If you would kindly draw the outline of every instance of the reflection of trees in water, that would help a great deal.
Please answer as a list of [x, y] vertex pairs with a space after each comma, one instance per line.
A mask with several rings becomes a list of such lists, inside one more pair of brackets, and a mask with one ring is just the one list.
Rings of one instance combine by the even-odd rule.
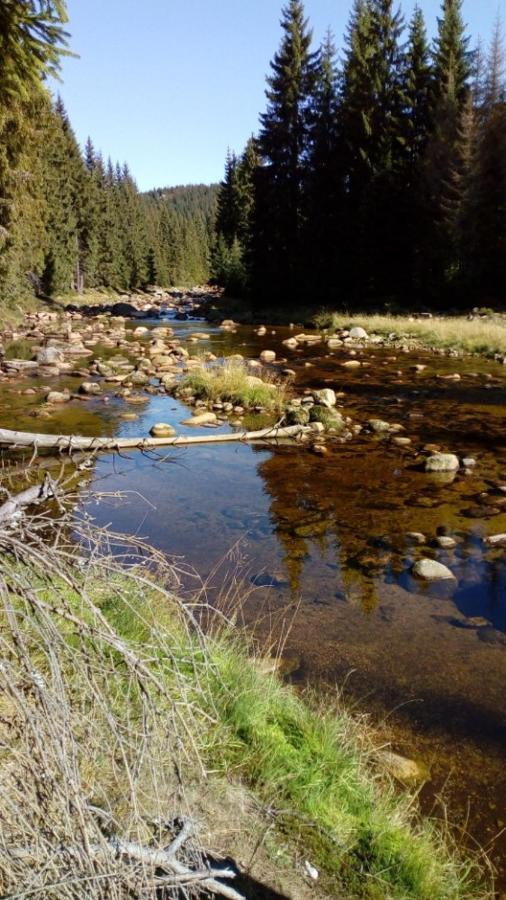
[[335, 571], [342, 585], [341, 595], [352, 602], [360, 602], [367, 611], [377, 607], [376, 583], [378, 576], [383, 577], [386, 567], [390, 564], [391, 556], [383, 547], [379, 550], [370, 546], [362, 530], [357, 530], [355, 521], [349, 521], [349, 514], [340, 489], [339, 481], [334, 479], [335, 473], [326, 469], [308, 453], [290, 449], [281, 449], [259, 465], [259, 471], [271, 500], [270, 511], [279, 543], [283, 550], [284, 561], [292, 592], [300, 592], [304, 572], [316, 548], [328, 567]]
[[[482, 523], [474, 522], [470, 528], [459, 509], [468, 502], [459, 490], [456, 494], [451, 484], [420, 481], [418, 473], [404, 471], [397, 480], [387, 478], [389, 462], [385, 460], [385, 451], [349, 454], [336, 453], [322, 462], [304, 450], [281, 447], [258, 467], [271, 501], [270, 512], [293, 594], [301, 592], [305, 574], [310, 577], [312, 555], [318, 550], [322, 568], [326, 566], [335, 571], [343, 599], [372, 613], [378, 606], [378, 586], [385, 582], [398, 582], [417, 593], [430, 589], [408, 577], [411, 563], [422, 554], [433, 557], [450, 566], [457, 576], [459, 586], [453, 601], [464, 616], [487, 616], [498, 628], [506, 627], [506, 567], [501, 553], [483, 552], [481, 537]], [[458, 545], [454, 552], [447, 553], [436, 545], [437, 529], [449, 521], [451, 530], [458, 535]], [[426, 532], [428, 544], [419, 548], [406, 537], [409, 531]], [[437, 586], [430, 591], [443, 590]]]

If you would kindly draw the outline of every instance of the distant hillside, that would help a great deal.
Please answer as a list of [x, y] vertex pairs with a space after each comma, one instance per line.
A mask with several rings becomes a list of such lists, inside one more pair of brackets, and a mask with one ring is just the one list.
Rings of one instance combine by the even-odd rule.
[[181, 284], [203, 282], [209, 280], [211, 250], [214, 238], [219, 185], [195, 185], [166, 187], [152, 190], [142, 195], [142, 199], [146, 207], [148, 218], [153, 224], [153, 231], [156, 236], [153, 245], [156, 269], [161, 283]]
[[196, 185], [181, 185], [154, 189], [145, 193], [147, 197], [159, 202], [166, 202], [177, 212], [189, 218], [200, 213], [207, 217], [215, 218], [216, 214], [219, 189], [219, 184], [206, 185], [202, 184]]

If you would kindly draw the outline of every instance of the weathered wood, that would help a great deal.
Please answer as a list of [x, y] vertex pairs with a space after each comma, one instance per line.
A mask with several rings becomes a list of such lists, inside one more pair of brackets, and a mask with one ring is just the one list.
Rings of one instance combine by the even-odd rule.
[[55, 496], [55, 486], [50, 476], [46, 474], [43, 483], [29, 488], [6, 501], [0, 508], [0, 524], [4, 523], [13, 517], [25, 507], [45, 501]]
[[4, 429], [0, 429], [0, 445], [12, 449], [32, 448], [64, 452], [79, 451], [100, 451], [134, 449], [146, 450], [174, 446], [185, 446], [209, 443], [248, 442], [263, 440], [294, 439], [312, 430], [305, 426], [296, 425], [287, 427], [275, 426], [252, 432], [240, 432], [221, 434], [180, 435], [175, 437], [159, 438], [144, 437], [124, 438], [83, 437], [76, 435], [56, 435], [29, 433]]

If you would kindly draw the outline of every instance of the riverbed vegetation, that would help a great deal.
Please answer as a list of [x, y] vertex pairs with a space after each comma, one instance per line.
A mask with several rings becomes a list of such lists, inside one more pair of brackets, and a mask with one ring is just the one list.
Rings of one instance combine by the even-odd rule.
[[279, 380], [264, 372], [261, 377], [251, 372], [241, 360], [226, 360], [221, 365], [204, 365], [184, 376], [179, 385], [178, 392], [183, 395], [190, 390], [195, 399], [210, 402], [227, 402], [248, 409], [258, 407], [275, 412], [281, 412], [286, 402], [286, 389]]
[[[198, 819], [206, 852], [244, 854], [244, 848], [264, 844], [262, 864], [278, 887], [291, 877], [299, 854], [319, 871], [323, 896], [447, 899], [488, 897], [479, 867], [461, 860], [440, 826], [418, 817], [415, 795], [395, 786], [374, 762], [377, 742], [365, 720], [353, 717], [334, 699], [302, 698], [261, 665], [251, 640], [230, 624], [230, 615], [240, 619], [241, 584], [229, 595], [219, 614], [211, 614], [201, 595], [192, 605], [177, 600], [178, 576], [157, 553], [127, 540], [76, 525], [84, 545], [79, 552], [59, 534], [59, 549], [46, 551], [32, 531], [29, 543], [4, 534], [0, 567], [2, 669], [2, 755], [0, 760], [3, 806], [0, 887], [4, 896], [27, 884], [47, 897], [103, 896], [101, 882], [107, 880], [113, 897], [123, 897], [133, 883], [149, 897], [157, 881], [150, 865], [138, 867], [118, 847], [162, 849], [177, 817]], [[125, 570], [99, 547], [100, 542], [144, 563]], [[233, 812], [222, 808], [233, 784], [236, 790]], [[186, 866], [200, 858], [195, 846]], [[305, 874], [299, 864], [296, 875], [303, 885]]]

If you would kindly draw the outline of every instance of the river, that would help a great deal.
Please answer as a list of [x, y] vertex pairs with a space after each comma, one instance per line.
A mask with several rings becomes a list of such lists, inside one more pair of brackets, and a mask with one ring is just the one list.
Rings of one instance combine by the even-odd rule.
[[[506, 369], [494, 362], [477, 358], [454, 359], [418, 351], [407, 354], [370, 345], [361, 354], [362, 367], [353, 372], [342, 368], [340, 351], [325, 356], [321, 346], [288, 352], [281, 342], [294, 332], [273, 326], [260, 338], [250, 326], [227, 332], [202, 322], [168, 322], [183, 343], [197, 329], [209, 335], [197, 346], [221, 357], [235, 353], [256, 358], [263, 348], [273, 349], [294, 370], [294, 389], [330, 387], [340, 393], [340, 410], [360, 424], [374, 417], [402, 425], [412, 444], [403, 448], [381, 437], [362, 433], [349, 442], [328, 441], [325, 457], [299, 446], [261, 447], [237, 444], [168, 449], [155, 456], [136, 451], [98, 457], [85, 489], [100, 492], [102, 500], [82, 500], [82, 508], [100, 525], [135, 534], [169, 554], [184, 573], [182, 590], [193, 591], [199, 578], [214, 604], [225, 586], [238, 581], [245, 587], [240, 616], [262, 636], [283, 641], [283, 670], [294, 683], [324, 685], [326, 690], [338, 690], [362, 714], [365, 710], [401, 753], [422, 760], [431, 776], [420, 797], [425, 811], [441, 813], [446, 803], [449, 821], [468, 835], [469, 844], [487, 847], [498, 870], [498, 884], [506, 884], [506, 788], [504, 757], [506, 730], [506, 550], [487, 548], [482, 537], [506, 531], [506, 492]], [[147, 434], [154, 423], [163, 421], [186, 433], [180, 422], [189, 416], [188, 408], [167, 394], [147, 393], [144, 404], [134, 407], [108, 389], [108, 396], [73, 401], [35, 419], [41, 394], [24, 394], [27, 382], [0, 382], [0, 425], [33, 431], [131, 436]], [[427, 443], [475, 460], [477, 465], [454, 476], [430, 476], [420, 467], [417, 451]], [[423, 554], [450, 566], [457, 581], [427, 588], [410, 576], [412, 563]], [[72, 377], [29, 380], [33, 388], [77, 386]], [[440, 548], [437, 537], [454, 537], [455, 549]], [[420, 547], [410, 533], [424, 534], [427, 544]], [[138, 414], [134, 421], [121, 418], [125, 411]], [[149, 328], [162, 324], [155, 320], [141, 323]], [[460, 381], [439, 377], [456, 373]]]

